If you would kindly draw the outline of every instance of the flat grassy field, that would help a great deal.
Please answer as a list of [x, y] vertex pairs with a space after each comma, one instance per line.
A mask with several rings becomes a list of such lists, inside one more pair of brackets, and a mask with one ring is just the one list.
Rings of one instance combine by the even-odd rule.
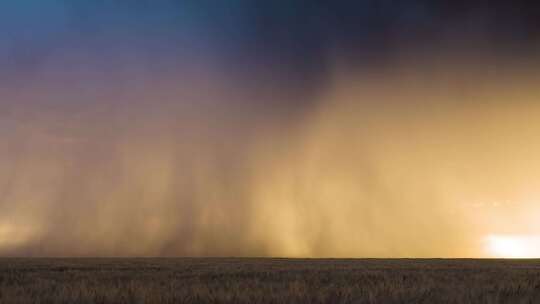
[[399, 260], [385, 259], [297, 259], [219, 258], [77, 259], [5, 259], [0, 259], [0, 303], [201, 303], [540, 303], [540, 260], [446, 260], [412, 259]]

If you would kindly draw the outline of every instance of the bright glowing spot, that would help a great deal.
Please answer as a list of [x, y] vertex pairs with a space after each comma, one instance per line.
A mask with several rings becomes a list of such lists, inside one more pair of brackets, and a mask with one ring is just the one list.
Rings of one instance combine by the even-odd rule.
[[488, 251], [491, 256], [499, 258], [540, 258], [540, 235], [491, 235], [486, 238]]

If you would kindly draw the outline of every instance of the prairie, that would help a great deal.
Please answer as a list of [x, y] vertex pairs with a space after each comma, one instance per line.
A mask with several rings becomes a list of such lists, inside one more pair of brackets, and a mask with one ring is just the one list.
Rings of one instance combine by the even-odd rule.
[[2, 258], [0, 262], [0, 303], [100, 303], [104, 304], [141, 303], [540, 303], [540, 260], [457, 260], [435, 259], [286, 259], [264, 258]]

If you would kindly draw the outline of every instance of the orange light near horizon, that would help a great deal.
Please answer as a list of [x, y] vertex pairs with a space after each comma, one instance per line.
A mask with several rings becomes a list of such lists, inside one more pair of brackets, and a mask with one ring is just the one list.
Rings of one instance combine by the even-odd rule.
[[29, 225], [24, 227], [20, 227], [13, 224], [0, 222], [0, 250], [8, 248], [25, 243], [35, 235], [34, 228]]
[[491, 235], [486, 237], [487, 249], [489, 255], [496, 258], [516, 258], [520, 259], [535, 258], [540, 258], [540, 235]]

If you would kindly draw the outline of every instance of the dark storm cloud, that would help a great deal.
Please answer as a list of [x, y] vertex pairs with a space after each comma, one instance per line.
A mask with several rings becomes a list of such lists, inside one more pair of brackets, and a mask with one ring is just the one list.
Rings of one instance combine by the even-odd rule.
[[369, 60], [394, 53], [401, 47], [436, 46], [447, 40], [485, 40], [497, 49], [513, 49], [524, 42], [535, 43], [539, 32], [539, 6], [521, 1], [428, 1], [422, 0], [406, 1], [376, 0], [352, 1], [257, 1], [239, 0], [223, 2], [207, 1], [78, 1], [50, 0], [44, 1], [27, 0], [23, 1], [5, 1], [0, 4], [0, 59], [3, 64], [19, 70], [22, 66], [35, 66], [50, 54], [72, 48], [107, 54], [107, 49], [126, 48], [151, 53], [153, 60], [178, 61], [174, 54], [181, 50], [210, 52], [249, 75], [262, 63], [277, 66], [277, 72], [288, 74], [294, 79], [311, 78], [315, 81], [325, 72], [330, 55], [337, 50], [357, 58]]
[[[0, 255], [266, 255], [313, 256], [435, 256], [484, 255], [479, 240], [495, 226], [508, 229], [510, 221], [500, 219], [501, 208], [484, 219], [471, 210], [471, 201], [521, 200], [536, 188], [537, 146], [515, 151], [513, 158], [490, 152], [522, 146], [536, 136], [535, 78], [533, 57], [525, 56], [526, 70], [512, 63], [522, 54], [535, 52], [537, 5], [526, 6], [524, 2], [480, 1], [284, 1], [205, 1], [16, 0], [0, 2]], [[516, 218], [533, 223], [518, 210]]]

